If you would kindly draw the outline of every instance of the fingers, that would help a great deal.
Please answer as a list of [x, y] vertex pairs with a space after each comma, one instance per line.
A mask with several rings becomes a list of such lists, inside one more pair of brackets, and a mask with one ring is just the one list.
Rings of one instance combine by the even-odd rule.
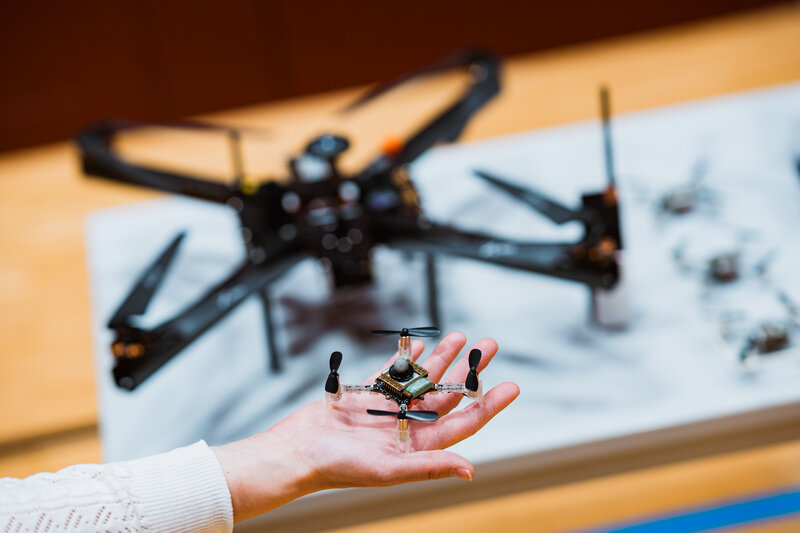
[[[399, 356], [399, 352], [395, 352], [395, 354], [387, 360], [384, 364], [380, 366], [378, 371], [374, 372], [370, 377], [363, 382], [363, 384], [372, 384], [380, 373], [386, 370]], [[416, 361], [424, 351], [424, 342], [417, 340], [413, 340], [411, 348], [412, 353], [411, 360]]]
[[[453, 383], [464, 383], [469, 369], [468, 357], [469, 353], [472, 349], [479, 349], [482, 354], [481, 360], [478, 367], [479, 372], [483, 370], [489, 363], [497, 352], [498, 348], [497, 343], [492, 339], [488, 338], [484, 338], [474, 344], [470, 350], [465, 351], [463, 355], [449, 371], [446, 376], [444, 382]], [[420, 408], [436, 410], [441, 415], [447, 414], [459, 404], [463, 396], [459, 394], [440, 394], [433, 395], [425, 399]]]
[[421, 481], [451, 477], [459, 477], [470, 481], [474, 476], [474, 468], [472, 464], [460, 455], [452, 452], [441, 450], [432, 450], [399, 455], [397, 468], [390, 468], [387, 473], [388, 478], [383, 481], [387, 484], [393, 484], [417, 481]]
[[433, 351], [422, 364], [428, 371], [428, 379], [434, 382], [438, 382], [444, 374], [446, 370], [453, 361], [464, 346], [466, 342], [465, 336], [459, 332], [452, 332], [443, 338], [436, 346]]
[[461, 410], [447, 415], [435, 423], [435, 431], [431, 431], [431, 440], [426, 443], [427, 448], [446, 448], [474, 434], [498, 413], [510, 404], [519, 394], [519, 388], [515, 383], [506, 382], [495, 387], [484, 395], [482, 407], [476, 402]]
[[475, 343], [470, 350], [465, 352], [463, 357], [451, 368], [446, 377], [447, 382], [458, 383], [462, 383], [466, 378], [469, 368], [469, 364], [468, 360], [469, 352], [473, 349], [477, 349], [481, 351], [481, 359], [477, 369], [480, 373], [490, 362], [498, 350], [498, 345], [492, 338], [484, 338]]

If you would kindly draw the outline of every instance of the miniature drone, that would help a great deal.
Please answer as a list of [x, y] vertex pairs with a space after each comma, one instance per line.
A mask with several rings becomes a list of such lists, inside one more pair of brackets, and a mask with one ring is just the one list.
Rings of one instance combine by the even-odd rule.
[[737, 357], [740, 364], [750, 370], [755, 370], [762, 357], [778, 353], [796, 344], [795, 335], [800, 328], [800, 309], [784, 290], [776, 290], [776, 296], [785, 313], [785, 317], [762, 320], [753, 323], [746, 329], [736, 323], [745, 319], [742, 313], [729, 313], [722, 319], [722, 335], [725, 340], [742, 344]]
[[707, 158], [699, 158], [693, 165], [685, 182], [669, 188], [657, 194], [648, 190], [642, 190], [641, 186], [637, 188], [638, 195], [652, 204], [660, 220], [666, 217], [678, 217], [702, 211], [713, 214], [717, 208], [718, 196], [704, 182], [708, 172], [709, 164]]
[[[603, 193], [584, 196], [580, 211], [557, 209], [551, 201], [543, 213], [567, 212], [585, 224], [585, 234], [575, 243], [520, 242], [434, 223], [424, 217], [407, 166], [436, 143], [455, 141], [472, 115], [499, 92], [499, 61], [491, 55], [465, 51], [371, 91], [341, 112], [345, 115], [414, 77], [463, 67], [469, 74], [468, 85], [457, 99], [403, 142], [394, 144], [359, 171], [345, 175], [336, 161], [351, 146], [348, 138], [325, 132], [308, 143], [303, 152], [290, 159], [284, 181], [244, 179], [240, 138], [247, 131], [208, 124], [174, 124], [170, 127], [220, 130], [229, 136], [233, 164], [232, 177], [227, 184], [125, 160], [113, 144], [119, 134], [153, 124], [106, 121], [83, 132], [77, 138], [85, 174], [188, 196], [231, 206], [238, 214], [248, 255], [235, 271], [175, 317], [151, 329], [138, 326], [135, 318], [145, 312], [178, 250], [184, 234], [178, 235], [143, 273], [107, 324], [116, 335], [111, 347], [116, 362], [112, 373], [119, 388], [133, 390], [251, 295], [257, 295], [263, 305], [270, 365], [273, 370], [281, 369], [271, 316], [270, 285], [300, 261], [310, 257], [318, 259], [329, 273], [333, 289], [372, 281], [371, 250], [377, 245], [418, 253], [425, 257], [428, 314], [432, 323], [439, 323], [435, 256], [443, 253], [581, 282], [599, 291], [613, 288], [619, 276], [616, 254], [621, 248], [617, 202], [612, 183]], [[604, 92], [603, 107], [609, 175], [612, 179], [608, 99]]]
[[342, 361], [342, 353], [337, 351], [332, 353], [330, 359], [330, 373], [325, 383], [326, 403], [330, 409], [334, 402], [340, 401], [344, 393], [377, 393], [398, 404], [399, 412], [373, 409], [367, 409], [367, 413], [374, 416], [393, 416], [397, 418], [395, 438], [398, 451], [407, 453], [411, 451], [409, 421], [434, 422], [440, 417], [436, 411], [410, 410], [412, 403], [424, 399], [425, 394], [444, 393], [460, 393], [468, 398], [482, 402], [482, 385], [478, 375], [478, 368], [482, 355], [479, 349], [472, 349], [468, 357], [469, 370], [464, 384], [438, 384], [428, 380], [428, 371], [411, 359], [411, 337], [434, 337], [440, 334], [439, 328], [431, 327], [407, 328], [398, 331], [388, 330], [373, 330], [372, 333], [378, 335], [399, 335], [398, 348], [398, 358], [375, 379], [375, 383], [370, 385], [344, 385], [340, 383], [338, 371]]
[[677, 215], [684, 215], [693, 212], [702, 207], [713, 208], [717, 199], [712, 191], [702, 183], [708, 172], [708, 159], [698, 159], [691, 170], [689, 182], [669, 189], [661, 196], [658, 207], [662, 214]]
[[775, 256], [774, 250], [768, 250], [761, 258], [754, 262], [746, 263], [747, 256], [752, 254], [745, 254], [746, 236], [740, 235], [735, 245], [709, 255], [699, 264], [689, 258], [687, 253], [688, 241], [685, 239], [679, 242], [672, 250], [672, 256], [679, 269], [688, 273], [699, 273], [706, 288], [716, 285], [724, 285], [738, 280], [746, 276], [764, 279]]

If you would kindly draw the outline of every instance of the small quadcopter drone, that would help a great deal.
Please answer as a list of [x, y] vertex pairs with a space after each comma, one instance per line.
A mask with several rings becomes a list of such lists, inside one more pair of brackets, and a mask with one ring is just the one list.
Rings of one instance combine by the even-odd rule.
[[708, 172], [709, 163], [705, 157], [696, 161], [690, 173], [690, 177], [687, 183], [672, 188], [663, 193], [659, 200], [658, 205], [659, 212], [663, 215], [670, 215], [677, 216], [692, 213], [703, 207], [711, 209], [715, 208], [716, 197], [713, 193], [703, 182]]
[[759, 321], [744, 334], [743, 341], [741, 334], [737, 335], [735, 326], [738, 316], [728, 317], [723, 322], [723, 337], [741, 343], [741, 348], [738, 353], [738, 362], [750, 370], [755, 370], [763, 356], [775, 354], [796, 345], [795, 335], [800, 329], [800, 309], [784, 290], [778, 290], [776, 294], [778, 301], [784, 309], [785, 317]]
[[[467, 85], [456, 99], [408, 138], [387, 147], [367, 165], [354, 173], [345, 173], [337, 162], [350, 146], [350, 140], [333, 132], [320, 134], [289, 160], [285, 176], [273, 180], [263, 176], [245, 176], [241, 138], [251, 130], [197, 123], [169, 124], [105, 122], [84, 131], [77, 138], [85, 174], [228, 205], [238, 213], [248, 256], [237, 269], [176, 316], [154, 327], [141, 327], [137, 320], [146, 310], [170, 266], [185, 235], [180, 233], [143, 273], [107, 324], [115, 335], [111, 348], [115, 361], [113, 376], [118, 387], [133, 390], [250, 296], [257, 296], [262, 303], [270, 367], [277, 372], [281, 367], [274, 333], [270, 286], [295, 265], [308, 258], [317, 258], [328, 273], [333, 290], [372, 282], [371, 250], [378, 245], [421, 255], [425, 259], [428, 314], [432, 323], [439, 323], [436, 257], [443, 253], [584, 283], [592, 289], [593, 303], [614, 287], [619, 277], [617, 254], [622, 248], [611, 158], [608, 93], [601, 93], [609, 186], [599, 194], [584, 195], [582, 208], [573, 212], [529, 190], [522, 199], [555, 221], [560, 218], [582, 221], [586, 232], [576, 243], [521, 242], [435, 223], [424, 217], [416, 189], [409, 176], [408, 165], [437, 143], [456, 141], [472, 115], [499, 92], [499, 61], [488, 53], [461, 52], [433, 65], [372, 90], [342, 111], [342, 117], [418, 76], [465, 69]], [[124, 133], [150, 126], [223, 132], [228, 137], [233, 165], [231, 179], [223, 183], [124, 158], [115, 142]], [[516, 195], [515, 190], [496, 179], [492, 182]]]
[[684, 182], [657, 193], [634, 183], [634, 191], [640, 199], [652, 205], [659, 220], [669, 217], [679, 217], [704, 211], [708, 214], [715, 214], [719, 200], [718, 195], [703, 182], [708, 174], [709, 164], [707, 157], [701, 157], [696, 160], [689, 172], [689, 177]]
[[692, 254], [689, 240], [683, 237], [672, 250], [672, 258], [680, 270], [686, 273], [700, 274], [705, 288], [730, 284], [744, 278], [750, 278], [766, 280], [771, 265], [776, 255], [775, 249], [760, 250], [761, 254], [757, 259], [753, 258], [758, 251], [752, 249], [752, 237], [749, 230], [736, 230], [735, 239], [709, 254], [695, 250]]
[[424, 422], [435, 422], [440, 416], [435, 411], [411, 410], [412, 403], [423, 399], [426, 394], [445, 393], [459, 393], [470, 399], [482, 402], [482, 385], [478, 375], [478, 368], [482, 355], [479, 349], [473, 349], [468, 356], [469, 371], [464, 384], [437, 384], [428, 379], [428, 371], [411, 359], [411, 337], [434, 337], [440, 335], [440, 329], [433, 327], [421, 327], [398, 330], [372, 330], [372, 334], [384, 336], [399, 335], [398, 348], [398, 357], [391, 366], [378, 375], [373, 385], [344, 385], [340, 383], [338, 371], [342, 361], [342, 353], [336, 350], [332, 353], [330, 359], [330, 373], [325, 383], [326, 403], [330, 409], [346, 393], [377, 393], [398, 404], [399, 412], [367, 408], [367, 413], [374, 416], [393, 416], [397, 418], [395, 437], [397, 451], [411, 453], [409, 420]]

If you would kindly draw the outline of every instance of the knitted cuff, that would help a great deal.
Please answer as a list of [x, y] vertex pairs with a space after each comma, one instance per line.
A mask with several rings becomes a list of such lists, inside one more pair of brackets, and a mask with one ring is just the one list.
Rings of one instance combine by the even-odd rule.
[[135, 498], [143, 528], [160, 533], [187, 531], [208, 533], [231, 532], [233, 527], [233, 514], [231, 500], [224, 473], [214, 453], [203, 440], [192, 445], [154, 456], [118, 464], [128, 470], [132, 493]]

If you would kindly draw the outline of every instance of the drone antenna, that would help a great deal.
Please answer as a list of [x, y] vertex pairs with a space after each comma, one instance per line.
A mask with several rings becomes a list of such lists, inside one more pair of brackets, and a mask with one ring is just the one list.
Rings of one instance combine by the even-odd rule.
[[610, 118], [611, 119], [610, 99], [608, 86], [602, 85], [600, 88], [600, 97], [601, 115], [603, 134], [605, 162], [607, 179], [610, 186], [615, 186], [616, 180], [614, 166], [612, 142]]
[[241, 184], [244, 178], [243, 154], [242, 153], [241, 136], [239, 130], [235, 129], [228, 129], [228, 137], [230, 145], [232, 166], [234, 173], [234, 182], [237, 184]]

